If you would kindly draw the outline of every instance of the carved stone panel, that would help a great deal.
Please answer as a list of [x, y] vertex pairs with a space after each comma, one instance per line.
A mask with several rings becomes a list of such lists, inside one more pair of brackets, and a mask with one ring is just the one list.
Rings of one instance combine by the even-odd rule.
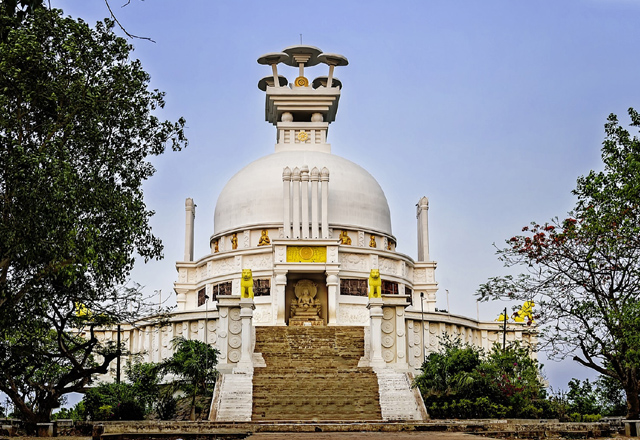
[[378, 262], [381, 273], [391, 275], [396, 275], [398, 274], [396, 261], [386, 258], [381, 257]]
[[342, 270], [350, 270], [366, 272], [366, 264], [365, 257], [358, 254], [346, 253], [341, 253], [339, 258]]
[[368, 310], [361, 306], [358, 306], [346, 304], [340, 304], [338, 315], [339, 315], [338, 320], [340, 324], [365, 325], [369, 324], [369, 315]]

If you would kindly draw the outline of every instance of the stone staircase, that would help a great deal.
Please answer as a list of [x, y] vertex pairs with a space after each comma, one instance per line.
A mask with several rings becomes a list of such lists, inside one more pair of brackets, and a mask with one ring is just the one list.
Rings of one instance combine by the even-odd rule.
[[262, 354], [267, 367], [255, 368], [253, 378], [253, 396], [252, 421], [270, 420], [382, 420], [379, 400], [378, 379], [374, 371], [368, 367], [356, 367], [364, 352], [364, 327], [314, 327], [256, 327], [256, 352]]
[[412, 389], [410, 380], [406, 373], [397, 372], [390, 368], [381, 368], [376, 370], [380, 394], [380, 404], [383, 419], [396, 421], [401, 420], [410, 420], [421, 421], [427, 419], [427, 413], [421, 398], [417, 389]]
[[213, 421], [251, 421], [252, 399], [252, 375], [248, 373], [228, 373], [221, 375], [216, 384], [210, 412], [209, 419]]

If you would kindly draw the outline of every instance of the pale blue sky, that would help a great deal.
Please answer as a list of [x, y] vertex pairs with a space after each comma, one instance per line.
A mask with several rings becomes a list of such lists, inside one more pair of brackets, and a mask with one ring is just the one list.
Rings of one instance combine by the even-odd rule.
[[[436, 277], [440, 286], [439, 307], [446, 308], [445, 288], [450, 291], [451, 312], [476, 317], [475, 289], [489, 277], [505, 273], [494, 255], [493, 243], [500, 245], [532, 220], [545, 221], [554, 216], [563, 216], [574, 204], [570, 193], [578, 176], [600, 166], [599, 152], [606, 116], [613, 111], [626, 123], [626, 108], [640, 105], [640, 56], [640, 0], [548, 0], [339, 1], [309, 2], [292, 1], [132, 0], [130, 6], [119, 8], [126, 0], [110, 0], [119, 19], [129, 32], [155, 39], [156, 44], [134, 39], [135, 53], [152, 77], [152, 86], [167, 92], [166, 118], [186, 117], [190, 146], [181, 153], [169, 153], [153, 161], [159, 172], [145, 185], [146, 204], [157, 212], [152, 222], [155, 232], [165, 242], [165, 260], [138, 267], [132, 276], [150, 294], [161, 288], [166, 298], [175, 279], [174, 261], [182, 258], [184, 242], [184, 199], [192, 196], [198, 206], [196, 220], [196, 257], [207, 255], [216, 198], [227, 180], [249, 161], [273, 152], [276, 129], [264, 121], [264, 94], [255, 87], [259, 79], [270, 74], [270, 68], [256, 64], [258, 56], [299, 43], [303, 33], [303, 42], [348, 57], [350, 66], [335, 69], [344, 86], [336, 122], [331, 125], [329, 137], [333, 152], [361, 164], [378, 179], [389, 201], [399, 251], [416, 258], [415, 204], [423, 194], [430, 198], [431, 257], [438, 262]], [[102, 0], [51, 0], [52, 5], [92, 23], [108, 14]], [[552, 387], [565, 387], [569, 378], [590, 375], [589, 371], [571, 362], [560, 364], [544, 361]], [[479, 306], [481, 319], [494, 319], [503, 303]], [[284, 67], [280, 71], [293, 80], [296, 70]], [[317, 66], [309, 76], [326, 75], [325, 68]]]

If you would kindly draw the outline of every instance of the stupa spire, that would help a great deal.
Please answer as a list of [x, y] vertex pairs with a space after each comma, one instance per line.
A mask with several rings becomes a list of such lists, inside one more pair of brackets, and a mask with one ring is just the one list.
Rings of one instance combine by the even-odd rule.
[[[258, 63], [271, 66], [273, 74], [261, 79], [258, 83], [259, 89], [266, 92], [265, 119], [278, 127], [277, 136], [276, 151], [307, 150], [330, 152], [330, 146], [326, 141], [329, 124], [335, 120], [342, 84], [334, 75], [335, 66], [348, 66], [348, 58], [337, 54], [326, 54], [316, 47], [305, 45], [297, 45], [286, 48], [281, 52], [268, 53], [258, 58]], [[305, 69], [322, 63], [329, 65], [328, 76], [320, 76], [310, 82], [305, 75]], [[286, 77], [278, 74], [279, 63], [298, 68], [298, 75], [291, 84]]]

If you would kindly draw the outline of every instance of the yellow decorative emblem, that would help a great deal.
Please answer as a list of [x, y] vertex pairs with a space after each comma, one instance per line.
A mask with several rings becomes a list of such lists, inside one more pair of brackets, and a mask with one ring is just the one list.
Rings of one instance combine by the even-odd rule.
[[318, 246], [287, 246], [287, 262], [316, 263], [325, 262], [327, 261], [326, 254], [326, 247]]
[[309, 83], [308, 79], [306, 77], [300, 76], [296, 78], [294, 82], [295, 86], [300, 87], [308, 87]]
[[241, 288], [241, 298], [254, 298], [253, 285], [252, 269], [242, 269]]
[[304, 131], [300, 131], [297, 136], [297, 137], [300, 142], [305, 142], [309, 139], [309, 135], [308, 133]]
[[381, 289], [382, 281], [380, 277], [380, 273], [378, 269], [371, 269], [370, 273], [369, 282], [369, 298], [381, 298]]

